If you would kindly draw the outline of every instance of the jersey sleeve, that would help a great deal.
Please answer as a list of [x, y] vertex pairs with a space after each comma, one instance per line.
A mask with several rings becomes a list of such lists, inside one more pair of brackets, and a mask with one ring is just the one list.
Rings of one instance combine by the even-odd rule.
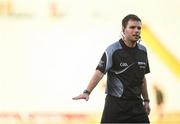
[[96, 70], [98, 70], [105, 74], [112, 66], [112, 57], [111, 53], [106, 50], [103, 54], [100, 60], [98, 66], [97, 64]]
[[146, 47], [138, 43], [138, 45], [139, 49], [144, 51], [146, 54], [146, 65], [144, 74], [150, 73], [149, 63], [147, 53]]
[[146, 67], [145, 70], [145, 74], [150, 73], [149, 62], [147, 57]]

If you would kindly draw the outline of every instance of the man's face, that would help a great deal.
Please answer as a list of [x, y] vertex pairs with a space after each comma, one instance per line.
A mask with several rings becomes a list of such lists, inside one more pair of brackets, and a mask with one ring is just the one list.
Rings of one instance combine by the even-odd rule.
[[139, 21], [129, 20], [126, 27], [125, 27], [123, 31], [125, 36], [125, 39], [130, 41], [133, 42], [137, 42], [135, 41], [139, 40], [141, 31], [141, 22]]

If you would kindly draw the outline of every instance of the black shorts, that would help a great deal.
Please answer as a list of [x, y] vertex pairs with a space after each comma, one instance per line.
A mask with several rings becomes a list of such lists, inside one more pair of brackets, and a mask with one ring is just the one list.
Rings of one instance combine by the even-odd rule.
[[115, 97], [110, 95], [107, 95], [106, 97], [104, 109], [101, 120], [101, 124], [106, 123], [150, 123], [149, 120], [147, 113], [146, 113], [142, 103], [141, 101], [124, 100], [120, 98]]

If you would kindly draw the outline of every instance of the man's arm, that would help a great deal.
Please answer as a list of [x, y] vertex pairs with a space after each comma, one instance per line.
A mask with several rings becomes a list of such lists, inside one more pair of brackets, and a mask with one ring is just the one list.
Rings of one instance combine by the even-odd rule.
[[148, 102], [149, 99], [147, 87], [147, 83], [145, 75], [144, 77], [142, 87], [142, 95], [144, 100], [146, 101], [147, 100]]
[[150, 113], [150, 109], [149, 102], [150, 102], [148, 94], [147, 85], [146, 77], [144, 76], [142, 87], [142, 95], [144, 100], [144, 104], [145, 110], [148, 114]]
[[84, 99], [87, 101], [88, 101], [89, 97], [89, 96], [92, 91], [103, 77], [104, 75], [101, 71], [97, 70], [96, 70], [88, 85], [85, 92], [73, 98], [73, 100]]

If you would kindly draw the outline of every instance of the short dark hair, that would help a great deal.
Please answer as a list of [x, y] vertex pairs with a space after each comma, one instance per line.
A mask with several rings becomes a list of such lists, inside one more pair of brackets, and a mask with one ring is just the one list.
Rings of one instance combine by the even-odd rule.
[[129, 20], [138, 21], [142, 22], [141, 21], [141, 19], [137, 16], [133, 14], [128, 14], [130, 15], [125, 16], [122, 21], [122, 25], [125, 29], [127, 25], [127, 24]]

